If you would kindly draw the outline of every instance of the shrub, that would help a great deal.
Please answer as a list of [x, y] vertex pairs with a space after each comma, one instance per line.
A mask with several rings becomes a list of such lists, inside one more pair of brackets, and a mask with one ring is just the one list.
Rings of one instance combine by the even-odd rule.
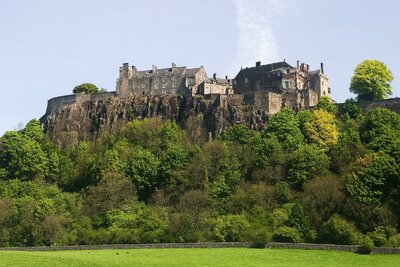
[[400, 234], [396, 234], [398, 235], [395, 235], [389, 238], [388, 241], [388, 246], [393, 247], [400, 247]]
[[273, 234], [273, 240], [279, 242], [283, 242], [298, 243], [302, 241], [301, 235], [300, 235], [299, 231], [295, 228], [286, 226], [282, 226], [275, 230]]
[[221, 216], [215, 220], [213, 232], [212, 234], [215, 241], [230, 242], [242, 241], [244, 232], [251, 226], [248, 221], [244, 215], [232, 215], [230, 214], [228, 215]]
[[368, 237], [364, 237], [361, 242], [361, 246], [357, 249], [357, 253], [362, 254], [371, 254], [374, 248], [374, 242], [367, 236]]
[[325, 223], [322, 232], [320, 241], [329, 243], [349, 245], [354, 245], [359, 244], [361, 235], [354, 225], [354, 224], [350, 223], [341, 217], [339, 215], [335, 214]]

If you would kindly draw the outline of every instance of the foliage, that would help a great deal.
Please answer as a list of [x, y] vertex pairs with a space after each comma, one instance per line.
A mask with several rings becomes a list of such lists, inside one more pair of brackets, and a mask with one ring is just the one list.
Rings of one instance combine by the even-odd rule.
[[369, 112], [366, 117], [364, 122], [361, 128], [361, 135], [363, 142], [370, 143], [374, 141], [374, 139], [387, 135], [389, 135], [393, 132], [397, 132], [400, 131], [400, 115], [387, 109], [383, 108], [376, 108]]
[[230, 215], [224, 215], [219, 217], [211, 222], [212, 228], [212, 238], [214, 241], [227, 242], [243, 241], [242, 236], [245, 230], [246, 230], [251, 226], [244, 215], [234, 215], [228, 214]]
[[324, 174], [328, 171], [329, 165], [329, 158], [323, 150], [314, 145], [303, 145], [289, 156], [288, 162], [287, 173], [287, 178], [290, 184], [296, 188], [301, 189], [304, 183], [312, 179], [318, 175]]
[[374, 242], [367, 236], [362, 239], [360, 246], [357, 251], [357, 253], [362, 254], [371, 254], [371, 253], [374, 248]]
[[78, 85], [74, 87], [73, 92], [75, 94], [94, 94], [99, 92], [99, 90], [97, 86], [91, 83], [85, 83]]
[[322, 96], [319, 100], [316, 106], [315, 105], [315, 109], [320, 109], [325, 111], [334, 115], [337, 111], [337, 108], [332, 101], [330, 97], [326, 96]]
[[275, 136], [282, 145], [284, 149], [293, 150], [300, 146], [303, 142], [304, 138], [299, 127], [299, 122], [295, 116], [292, 110], [287, 108], [283, 108], [272, 116], [269, 122], [268, 127], [266, 132], [267, 136]]
[[322, 232], [321, 236], [325, 242], [336, 244], [355, 245], [359, 244], [361, 240], [361, 235], [353, 224], [348, 222], [339, 215], [335, 214], [325, 223]]
[[358, 105], [357, 101], [351, 98], [350, 99], [346, 99], [343, 105], [343, 113], [348, 115], [350, 119], [351, 118], [354, 119], [358, 117], [362, 114], [362, 110], [360, 106]]
[[279, 242], [284, 242], [297, 243], [302, 242], [301, 234], [299, 232], [296, 228], [286, 226], [282, 226], [274, 231], [273, 238], [274, 241]]
[[365, 60], [358, 65], [355, 70], [352, 79], [351, 78], [350, 92], [357, 94], [357, 100], [376, 100], [385, 99], [387, 96], [392, 94], [392, 88], [390, 84], [394, 77], [391, 72], [384, 63], [377, 60]]
[[400, 207], [400, 122], [399, 115], [385, 109], [374, 109], [363, 117], [350, 106], [343, 115], [330, 113], [331, 104], [323, 100], [318, 108], [294, 114], [292, 110], [284, 109], [270, 118], [270, 123], [265, 132], [251, 130], [242, 125], [234, 125], [216, 139], [206, 142], [198, 137], [199, 131], [193, 124], [191, 129], [183, 130], [174, 122], [164, 122], [159, 118], [132, 121], [115, 133], [101, 136], [94, 142], [81, 142], [75, 146], [61, 149], [46, 138], [38, 120], [31, 120], [23, 130], [6, 132], [0, 139], [0, 246], [22, 246], [162, 242], [251, 241], [259, 243], [272, 241], [353, 244], [371, 240], [376, 246], [399, 246], [398, 234]]
[[307, 139], [311, 143], [316, 144], [322, 148], [327, 149], [336, 144], [339, 136], [338, 128], [336, 127], [335, 116], [321, 109], [313, 110], [313, 117], [309, 121], [305, 123], [304, 127]]
[[160, 163], [157, 157], [149, 151], [145, 149], [138, 149], [130, 158], [126, 168], [125, 173], [130, 180], [134, 183], [138, 190], [139, 195], [144, 199], [148, 197], [150, 193], [156, 186], [158, 182], [157, 179]]

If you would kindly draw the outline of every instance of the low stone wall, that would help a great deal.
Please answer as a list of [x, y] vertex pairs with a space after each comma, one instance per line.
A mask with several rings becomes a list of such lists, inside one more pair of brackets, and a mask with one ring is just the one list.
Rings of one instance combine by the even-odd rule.
[[[251, 242], [206, 242], [202, 243], [166, 243], [144, 244], [121, 244], [99, 245], [87, 245], [65, 246], [54, 246], [32, 247], [18, 247], [0, 248], [0, 251], [50, 251], [73, 250], [87, 250], [132, 249], [152, 249], [175, 248], [243, 248], [288, 249], [322, 250], [331, 250], [340, 251], [357, 252], [358, 246], [327, 244], [299, 243], [285, 243], [273, 242], [262, 245], [257, 245]], [[372, 254], [400, 254], [400, 248], [378, 247], [373, 250]]]

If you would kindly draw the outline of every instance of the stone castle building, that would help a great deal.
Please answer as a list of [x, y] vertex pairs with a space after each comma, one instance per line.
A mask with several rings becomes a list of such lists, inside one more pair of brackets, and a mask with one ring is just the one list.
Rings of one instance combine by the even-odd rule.
[[235, 94], [251, 94], [258, 93], [258, 95], [265, 95], [271, 107], [271, 113], [275, 113], [282, 107], [289, 107], [295, 110], [299, 110], [316, 105], [321, 96], [330, 96], [330, 90], [328, 86], [328, 77], [324, 74], [323, 63], [319, 70], [311, 71], [309, 65], [304, 63], [300, 64], [297, 60], [297, 66], [293, 67], [284, 61], [265, 65], [261, 65], [261, 62], [256, 62], [254, 67], [245, 68], [240, 70], [234, 80], [234, 90]]
[[267, 109], [270, 114], [277, 112], [283, 107], [289, 107], [295, 110], [301, 110], [315, 105], [321, 96], [329, 96], [330, 92], [328, 85], [328, 77], [324, 74], [323, 63], [319, 70], [311, 71], [308, 64], [297, 62], [297, 66], [293, 67], [284, 61], [263, 65], [259, 62], [253, 67], [242, 68], [234, 79], [222, 78], [218, 78], [215, 73], [209, 78], [204, 67], [190, 68], [183, 66], [178, 67], [173, 62], [170, 68], [163, 68], [159, 69], [153, 65], [152, 69], [143, 71], [137, 70], [135, 66], [130, 66], [127, 62], [120, 67], [119, 76], [117, 80], [116, 95], [122, 98], [132, 96], [173, 95], [182, 95], [186, 96], [203, 95], [244, 95], [244, 99], [255, 98], [254, 102], [262, 102], [266, 105]]
[[188, 68], [184, 66], [177, 67], [173, 62], [171, 67], [159, 69], [154, 65], [151, 70], [138, 71], [135, 66], [131, 66], [127, 63], [124, 63], [122, 67], [120, 67], [120, 74], [117, 81], [116, 94], [121, 97], [144, 95], [179, 95], [192, 96], [198, 94], [224, 94], [233, 93], [232, 86], [232, 82], [225, 79], [217, 78], [215, 73], [212, 78], [208, 78], [207, 74], [203, 66], [196, 68]]

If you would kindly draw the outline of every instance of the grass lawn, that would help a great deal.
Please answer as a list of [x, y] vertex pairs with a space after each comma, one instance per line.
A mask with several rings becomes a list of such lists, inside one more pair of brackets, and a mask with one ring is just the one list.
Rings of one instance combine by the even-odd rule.
[[292, 267], [297, 266], [321, 266], [325, 267], [336, 266], [366, 267], [370, 266], [379, 267], [389, 266], [391, 267], [400, 266], [400, 255], [360, 255], [349, 252], [327, 251], [312, 250], [264, 249], [228, 248], [220, 249], [136, 249], [114, 250], [59, 251], [53, 252], [32, 252], [0, 251], [0, 266], [38, 266], [42, 267], [75, 266], [160, 266], [183, 266], [187, 267], [202, 266], [227, 266], [231, 267], [238, 266], [288, 266]]

